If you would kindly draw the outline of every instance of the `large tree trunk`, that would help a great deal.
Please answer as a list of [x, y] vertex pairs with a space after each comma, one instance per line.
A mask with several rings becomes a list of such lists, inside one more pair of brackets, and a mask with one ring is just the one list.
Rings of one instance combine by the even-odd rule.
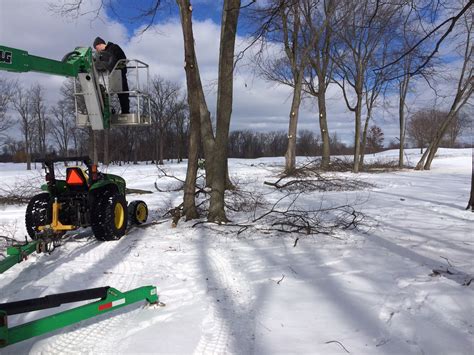
[[355, 108], [355, 130], [354, 153], [353, 172], [358, 174], [359, 170], [360, 146], [361, 122], [362, 111], [363, 89], [364, 75], [364, 71], [362, 67], [362, 63], [358, 63], [357, 76], [355, 84], [355, 91], [357, 98], [357, 104]]
[[215, 149], [215, 142], [210, 112], [209, 112], [204, 94], [200, 77], [199, 70], [196, 62], [196, 73], [198, 85], [199, 103], [200, 115], [201, 139], [203, 147], [204, 153], [205, 162], [206, 180], [206, 187], [211, 187], [213, 179], [213, 156]]
[[470, 197], [466, 210], [471, 209], [472, 212], [474, 212], [474, 149], [473, 147], [472, 156], [472, 160], [471, 167], [472, 171], [471, 178], [471, 186]]
[[399, 155], [399, 168], [404, 168], [404, 153], [405, 135], [406, 129], [405, 108], [405, 104], [406, 96], [408, 91], [408, 87], [410, 76], [406, 75], [400, 84], [399, 91], [399, 138], [400, 142]]
[[[204, 95], [194, 48], [194, 39], [192, 27], [192, 8], [189, 0], [176, 0], [180, 8], [181, 19], [185, 46], [185, 54], [188, 91], [188, 101], [190, 106], [191, 118], [199, 109], [201, 139], [203, 144], [204, 154], [206, 161], [206, 184], [212, 188], [208, 220], [219, 222], [227, 220], [224, 209], [224, 191], [226, 180], [226, 171], [225, 166], [227, 162], [227, 145], [231, 111], [232, 111], [233, 61], [236, 31], [240, 7], [240, 0], [225, 0], [223, 7], [223, 13], [222, 17], [219, 68], [216, 139], [214, 137], [210, 115]], [[188, 183], [194, 179], [193, 186], [194, 190], [195, 178], [190, 175]], [[192, 170], [188, 165], [188, 174], [192, 174]], [[187, 156], [191, 161], [191, 155]], [[191, 198], [189, 192], [187, 198]], [[194, 192], [192, 198], [194, 199]]]
[[192, 9], [189, 0], [176, 0], [179, 6], [184, 40], [185, 66], [189, 108], [190, 112], [190, 133], [189, 138], [188, 161], [186, 179], [184, 188], [183, 209], [183, 213], [186, 220], [198, 218], [198, 214], [195, 202], [195, 190], [198, 161], [198, 155], [200, 131], [200, 97], [199, 90], [200, 82], [198, 79], [199, 75], [194, 45], [194, 38], [192, 26]]
[[213, 177], [211, 185], [212, 187], [209, 211], [207, 220], [220, 223], [228, 221], [225, 213], [224, 204], [224, 196], [227, 179], [227, 169], [228, 139], [233, 99], [234, 52], [237, 27], [241, 1], [239, 0], [224, 0], [222, 15], [219, 62], [218, 87], [216, 118], [217, 118], [214, 158], [211, 167]]
[[301, 103], [301, 96], [302, 84], [303, 76], [301, 72], [297, 72], [297, 75], [295, 79], [295, 85], [293, 89], [293, 96], [289, 118], [288, 142], [287, 149], [285, 156], [285, 174], [291, 174], [294, 172], [296, 163], [296, 154], [297, 132], [297, 128], [299, 112], [299, 108]]
[[39, 125], [39, 138], [41, 157], [43, 160], [46, 156], [46, 118], [43, 113], [42, 117], [40, 118], [38, 123]]
[[353, 172], [358, 174], [359, 170], [360, 146], [360, 140], [361, 120], [362, 100], [361, 95], [357, 94], [358, 96], [357, 100], [357, 104], [355, 112], [355, 128], [354, 149], [354, 153]]
[[[322, 154], [321, 169], [328, 169], [330, 162], [330, 139], [328, 129], [327, 118], [326, 105], [325, 88], [320, 90], [318, 97], [319, 119], [320, 129], [322, 141]], [[321, 86], [321, 80], [320, 83]]]
[[[429, 147], [426, 151], [426, 162], [423, 167], [424, 170], [430, 170], [431, 164], [438, 149], [442, 139], [447, 129], [452, 122], [454, 117], [455, 117], [454, 113], [450, 113], [447, 119], [446, 119], [438, 130], [435, 136], [433, 141], [431, 142]], [[418, 169], [418, 164], [417, 167]]]
[[163, 130], [160, 129], [159, 138], [159, 160], [158, 164], [161, 165], [165, 164], [164, 163], [164, 134]]
[[197, 172], [197, 157], [199, 141], [199, 124], [200, 116], [199, 109], [200, 105], [199, 102], [198, 85], [197, 78], [199, 74], [197, 72], [197, 64], [194, 46], [194, 38], [192, 26], [192, 9], [189, 0], [177, 0], [180, 10], [181, 20], [184, 42], [186, 79], [187, 83], [188, 101], [190, 112], [190, 129], [189, 144], [187, 172], [184, 190], [183, 210], [186, 220], [197, 218], [198, 214], [195, 202], [195, 188]]
[[367, 143], [367, 134], [370, 120], [371, 116], [371, 110], [368, 110], [367, 115], [364, 126], [361, 143], [360, 151], [359, 170], [362, 170], [363, 168], [365, 155], [365, 151]]
[[29, 137], [25, 137], [25, 146], [26, 154], [27, 170], [31, 170], [31, 149], [30, 144]]
[[431, 164], [434, 157], [436, 153], [440, 143], [445, 131], [449, 125], [452, 118], [451, 112], [447, 118], [440, 127], [436, 133], [436, 134], [432, 141], [429, 145], [416, 165], [415, 170], [430, 170]]

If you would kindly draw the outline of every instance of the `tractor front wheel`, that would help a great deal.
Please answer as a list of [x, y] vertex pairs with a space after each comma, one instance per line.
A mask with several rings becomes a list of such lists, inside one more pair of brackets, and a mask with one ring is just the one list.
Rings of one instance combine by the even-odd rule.
[[146, 203], [143, 201], [138, 200], [136, 201], [132, 201], [128, 206], [128, 214], [131, 224], [136, 225], [140, 225], [146, 222], [148, 217], [148, 209]]
[[109, 192], [111, 191], [105, 191], [102, 195], [95, 198], [94, 205], [92, 209], [91, 220], [91, 224], [94, 235], [99, 240], [103, 241], [118, 240], [124, 235], [127, 227], [127, 204], [124, 196], [119, 193]]

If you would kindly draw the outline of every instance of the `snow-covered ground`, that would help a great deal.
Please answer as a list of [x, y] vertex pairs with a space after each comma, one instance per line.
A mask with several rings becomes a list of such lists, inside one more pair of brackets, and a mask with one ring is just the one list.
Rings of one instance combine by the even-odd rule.
[[[341, 353], [364, 354], [474, 354], [474, 282], [466, 285], [474, 274], [474, 213], [465, 210], [470, 189], [471, 169], [471, 149], [451, 150], [441, 149], [429, 172], [408, 170], [388, 173], [359, 174], [358, 179], [376, 186], [357, 191], [313, 192], [302, 195], [301, 201], [309, 206], [324, 203], [356, 203], [356, 209], [365, 215], [364, 225], [358, 230], [338, 231], [332, 235], [301, 236], [295, 248], [295, 235], [258, 232], [228, 233], [229, 227], [201, 225], [191, 228], [195, 222], [181, 222], [173, 229], [169, 221], [133, 231], [117, 242], [96, 242], [89, 230], [81, 231], [51, 254], [34, 255], [0, 276], [0, 302], [13, 301], [55, 293], [109, 285], [123, 291], [145, 285], [156, 285], [164, 308], [153, 308], [137, 305], [2, 349], [4, 354], [41, 353], [159, 353], [202, 354], [223, 353], [246, 354], [302, 353], [323, 354]], [[276, 180], [284, 158], [267, 158], [254, 160], [231, 159], [230, 165], [231, 176], [248, 191], [269, 201], [275, 201], [281, 193], [262, 182]], [[152, 190], [153, 194], [130, 196], [129, 199], [144, 199], [149, 206], [152, 220], [160, 220], [162, 211], [181, 203], [180, 192], [160, 193], [156, 191], [157, 169], [151, 165], [128, 166], [110, 167], [108, 171], [124, 176], [130, 188]], [[25, 206], [0, 205], [0, 235], [10, 234], [19, 240], [26, 234], [23, 224]], [[40, 170], [26, 173], [22, 164], [0, 164], [2, 184], [13, 186], [20, 181], [38, 180]], [[11, 325], [22, 323], [59, 310], [54, 309], [11, 317]], [[181, 177], [185, 174], [185, 164], [166, 164], [167, 171]], [[395, 158], [398, 152], [390, 151], [371, 157], [375, 159]], [[419, 155], [415, 150], [408, 152], [408, 159], [415, 164]], [[351, 173], [339, 173], [340, 177], [352, 177]], [[167, 184], [166, 180], [160, 179], [157, 184]]]

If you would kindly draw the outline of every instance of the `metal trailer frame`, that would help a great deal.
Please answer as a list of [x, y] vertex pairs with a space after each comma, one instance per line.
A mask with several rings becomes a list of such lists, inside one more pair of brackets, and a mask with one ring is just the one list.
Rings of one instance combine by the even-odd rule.
[[[44, 297], [8, 303], [0, 304], [0, 348], [26, 340], [79, 322], [88, 319], [107, 313], [140, 301], [146, 301], [150, 304], [158, 304], [159, 300], [155, 286], [144, 286], [126, 292], [122, 292], [112, 287], [104, 287], [50, 295]], [[88, 300], [100, 298], [100, 300], [32, 321], [9, 328], [8, 325], [8, 316], [18, 314], [61, 306], [63, 304]]]
[[34, 241], [29, 243], [21, 244], [14, 245], [7, 248], [7, 257], [0, 261], [0, 275], [4, 272], [15, 265], [27, 259], [29, 255], [36, 251], [38, 246], [38, 241]]

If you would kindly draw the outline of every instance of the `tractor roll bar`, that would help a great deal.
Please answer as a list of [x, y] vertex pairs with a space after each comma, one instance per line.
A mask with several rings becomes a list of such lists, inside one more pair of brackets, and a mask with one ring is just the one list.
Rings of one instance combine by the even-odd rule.
[[62, 162], [77, 161], [81, 161], [85, 163], [87, 165], [91, 163], [91, 160], [89, 156], [79, 156], [75, 157], [57, 157], [36, 159], [35, 162], [42, 163], [49, 163]]

